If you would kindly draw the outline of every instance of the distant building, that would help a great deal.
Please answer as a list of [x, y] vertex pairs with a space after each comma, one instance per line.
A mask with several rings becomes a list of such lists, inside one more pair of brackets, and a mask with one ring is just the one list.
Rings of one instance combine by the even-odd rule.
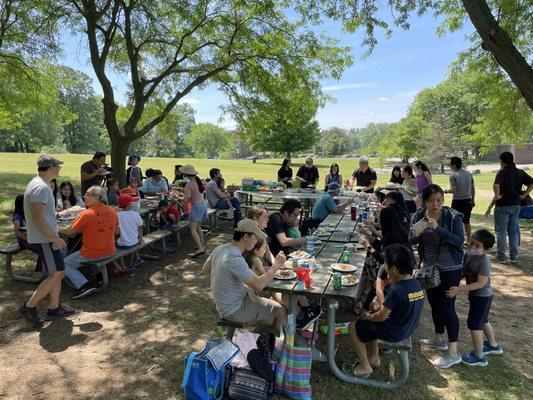
[[518, 146], [513, 144], [498, 145], [495, 151], [482, 156], [482, 160], [487, 161], [499, 161], [499, 155], [503, 152], [507, 151], [513, 153], [515, 159], [515, 163], [520, 164], [529, 164], [533, 163], [533, 143], [529, 143], [522, 146]]

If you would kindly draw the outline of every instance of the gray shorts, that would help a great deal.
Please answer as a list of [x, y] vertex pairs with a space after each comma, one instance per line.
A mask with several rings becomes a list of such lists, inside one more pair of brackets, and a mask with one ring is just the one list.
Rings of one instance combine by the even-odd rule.
[[272, 325], [279, 309], [283, 307], [279, 303], [271, 299], [257, 296], [253, 291], [249, 290], [243, 301], [240, 310], [231, 315], [223, 318], [230, 321], [246, 323], [256, 321], [268, 325]]

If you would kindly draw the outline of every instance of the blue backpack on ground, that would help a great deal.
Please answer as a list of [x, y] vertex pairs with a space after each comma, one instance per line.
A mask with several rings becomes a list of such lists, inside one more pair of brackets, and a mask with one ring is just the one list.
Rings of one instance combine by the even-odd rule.
[[185, 392], [185, 399], [190, 400], [220, 400], [223, 398], [226, 378], [226, 368], [229, 363], [238, 352], [238, 348], [230, 341], [221, 339], [209, 339], [204, 348], [200, 353], [194, 352], [190, 353], [185, 359], [185, 369], [181, 386]]

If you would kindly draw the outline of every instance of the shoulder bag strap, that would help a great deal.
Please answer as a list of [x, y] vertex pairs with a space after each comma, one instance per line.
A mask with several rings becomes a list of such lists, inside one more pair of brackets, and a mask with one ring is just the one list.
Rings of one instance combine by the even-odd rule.
[[190, 374], [190, 371], [195, 358], [198, 353], [197, 352], [193, 352], [188, 356], [187, 360], [181, 385], [182, 388], [185, 388], [188, 382]]

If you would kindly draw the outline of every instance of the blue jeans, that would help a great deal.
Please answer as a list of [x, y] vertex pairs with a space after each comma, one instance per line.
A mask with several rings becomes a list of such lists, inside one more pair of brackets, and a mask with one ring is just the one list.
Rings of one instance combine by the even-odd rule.
[[109, 257], [105, 257], [97, 259], [88, 259], [82, 256], [79, 251], [75, 251], [77, 252], [72, 253], [64, 259], [65, 267], [65, 274], [77, 289], [78, 289], [88, 282], [86, 278], [78, 269], [82, 263], [90, 261], [99, 261]]
[[519, 239], [519, 222], [518, 218], [520, 211], [520, 205], [515, 206], [496, 206], [494, 216], [494, 224], [497, 237], [497, 251], [499, 259], [505, 259], [505, 256], [507, 244], [507, 234], [509, 237], [510, 259], [516, 259], [518, 253]]
[[[235, 197], [230, 197], [230, 201], [231, 205], [235, 208], [234, 213], [234, 219], [235, 223], [236, 223], [242, 219], [242, 209], [241, 209], [239, 200]], [[218, 210], [228, 210], [229, 206], [226, 199], [219, 198], [217, 202], [213, 208], [217, 209]]]

